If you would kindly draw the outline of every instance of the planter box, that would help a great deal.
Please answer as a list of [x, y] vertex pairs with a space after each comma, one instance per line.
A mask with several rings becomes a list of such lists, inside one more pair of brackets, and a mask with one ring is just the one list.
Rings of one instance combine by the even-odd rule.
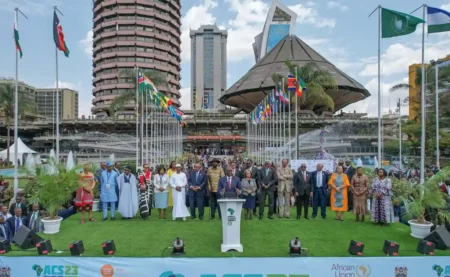
[[410, 224], [411, 230], [411, 236], [416, 238], [421, 239], [425, 238], [430, 232], [430, 230], [433, 225], [433, 223], [426, 221], [423, 223], [418, 223], [418, 221], [416, 220], [409, 220], [408, 223]]
[[62, 217], [58, 217], [54, 219], [49, 219], [51, 218], [47, 217], [41, 220], [44, 225], [44, 234], [55, 234], [59, 232], [60, 230], [61, 221], [64, 219]]
[[97, 199], [93, 201], [92, 211], [100, 211], [99, 202], [101, 202]]

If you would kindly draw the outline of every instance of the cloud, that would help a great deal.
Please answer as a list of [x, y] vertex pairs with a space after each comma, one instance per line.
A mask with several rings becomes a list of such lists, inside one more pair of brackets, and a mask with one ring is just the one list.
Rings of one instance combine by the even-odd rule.
[[78, 111], [79, 117], [80, 117], [84, 115], [86, 117], [90, 115], [91, 115], [91, 111], [92, 103], [91, 101], [79, 101], [79, 113]]
[[302, 24], [310, 24], [316, 26], [314, 27], [323, 28], [327, 27], [334, 28], [336, 24], [336, 23], [335, 19], [331, 18], [324, 18], [320, 16], [318, 12], [315, 8], [310, 6], [308, 7], [303, 4], [299, 4], [292, 6], [287, 7], [297, 14], [297, 23]]
[[444, 4], [439, 7], [442, 9], [448, 11], [450, 10], [450, 1], [448, 4]]
[[188, 110], [191, 109], [191, 88], [189, 87], [184, 88], [180, 89], [180, 92], [181, 96], [180, 101], [182, 106], [180, 107], [184, 110]]
[[327, 4], [327, 8], [330, 9], [339, 9], [341, 11], [345, 11], [349, 10], [349, 7], [337, 1], [329, 1]]
[[316, 6], [316, 3], [312, 1], [309, 1], [305, 4], [308, 6]]
[[214, 24], [217, 19], [212, 15], [211, 10], [217, 7], [218, 3], [212, 0], [204, 0], [203, 4], [192, 6], [182, 18], [181, 21], [182, 24], [181, 29], [181, 42], [182, 40], [181, 49], [181, 58], [184, 60], [190, 60], [191, 56], [191, 51], [190, 30], [194, 30], [198, 29], [201, 25]]
[[[387, 76], [400, 73], [408, 74], [408, 66], [415, 63], [421, 63], [422, 55], [421, 45], [416, 45], [410, 44], [408, 45], [400, 43], [396, 43], [389, 46], [381, 56], [381, 74]], [[448, 54], [448, 50], [450, 46], [450, 40], [439, 40], [438, 42], [430, 41], [428, 43], [425, 60], [427, 62], [432, 59], [436, 59], [444, 57]], [[366, 64], [364, 69], [360, 72], [360, 76], [367, 76], [365, 77], [377, 76], [378, 72], [377, 58], [372, 57], [364, 59]]]
[[85, 38], [82, 39], [78, 42], [81, 46], [86, 54], [87, 54], [91, 57], [92, 57], [93, 47], [93, 31], [91, 30], [89, 30], [86, 34]]
[[[366, 99], [362, 101], [355, 103], [344, 108], [344, 112], [351, 112], [355, 111], [361, 113], [367, 113], [369, 117], [378, 117], [378, 82], [377, 78], [371, 78], [364, 86], [372, 95]], [[395, 112], [397, 100], [399, 98], [403, 99], [408, 96], [408, 90], [402, 90], [390, 93], [389, 89], [393, 86], [400, 83], [405, 83], [409, 79], [405, 78], [390, 82], [381, 82], [382, 104], [382, 114], [386, 114], [390, 111]], [[407, 107], [402, 107], [403, 111], [407, 113], [408, 109]]]
[[[78, 90], [78, 88], [79, 86], [70, 82], [60, 81], [58, 81], [58, 89], [62, 89], [65, 88], [74, 90]], [[55, 82], [53, 84], [43, 87], [45, 88], [56, 88], [56, 82]]]

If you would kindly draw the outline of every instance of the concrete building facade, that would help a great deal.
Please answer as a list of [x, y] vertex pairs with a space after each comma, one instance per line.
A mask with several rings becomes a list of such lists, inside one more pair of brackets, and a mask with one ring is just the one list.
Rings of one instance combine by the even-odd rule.
[[197, 30], [190, 30], [191, 46], [191, 107], [193, 110], [214, 109], [222, 109], [225, 107], [219, 102], [219, 98], [225, 93], [227, 86], [227, 38], [228, 34], [226, 30], [221, 30], [215, 25], [203, 25]]
[[[119, 74], [125, 70], [133, 70], [138, 66], [142, 71], [151, 70], [156, 70], [166, 74], [168, 86], [158, 86], [158, 90], [170, 98], [174, 104], [179, 105], [180, 73], [181, 20], [180, 0], [156, 0], [152, 1], [144, 0], [93, 0], [93, 93], [94, 97], [93, 101], [92, 114], [98, 117], [105, 117], [112, 116], [109, 107], [115, 97], [134, 88], [133, 78]], [[135, 103], [128, 103], [121, 111], [117, 111], [116, 114], [134, 116]]]
[[[70, 89], [64, 88], [59, 88], [59, 119], [78, 119], [79, 101], [78, 91]], [[56, 88], [40, 88], [35, 90], [35, 95], [36, 103], [38, 111], [41, 115], [49, 118], [53, 118], [56, 112], [56, 108], [55, 104], [56, 100], [55, 94]]]

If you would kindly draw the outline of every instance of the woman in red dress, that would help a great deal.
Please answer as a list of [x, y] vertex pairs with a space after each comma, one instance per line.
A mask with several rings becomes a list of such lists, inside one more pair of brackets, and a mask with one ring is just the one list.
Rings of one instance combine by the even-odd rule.
[[89, 213], [89, 221], [95, 221], [92, 216], [93, 196], [93, 190], [95, 186], [95, 177], [93, 173], [89, 169], [89, 165], [84, 165], [84, 169], [82, 173], [79, 174], [80, 178], [79, 182], [81, 187], [77, 191], [75, 201], [75, 205], [81, 214], [81, 218], [80, 223], [82, 224], [85, 222], [84, 213], [87, 212]]

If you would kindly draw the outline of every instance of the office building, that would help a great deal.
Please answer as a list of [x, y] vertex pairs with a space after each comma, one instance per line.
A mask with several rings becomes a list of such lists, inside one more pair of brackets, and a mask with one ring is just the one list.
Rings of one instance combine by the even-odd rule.
[[291, 10], [286, 6], [278, 1], [279, 0], [274, 0], [269, 10], [264, 26], [263, 31], [255, 37], [255, 41], [253, 45], [254, 54], [256, 63], [275, 47], [283, 38], [289, 35], [293, 35], [295, 27], [296, 22], [297, 14]]
[[224, 93], [226, 89], [227, 67], [227, 38], [228, 34], [226, 30], [221, 30], [215, 25], [203, 25], [197, 30], [190, 30], [191, 46], [191, 108], [195, 110], [208, 109], [223, 109], [224, 107], [218, 100]]
[[180, 65], [181, 23], [180, 0], [159, 0], [151, 1], [137, 0], [133, 1], [125, 0], [106, 1], [100, 0], [93, 0], [93, 93], [94, 97], [93, 101], [92, 114], [98, 117], [110, 117], [127, 118], [134, 117], [135, 111], [135, 104], [131, 102], [127, 104], [119, 111], [111, 112], [109, 108], [114, 98], [120, 94], [133, 89], [135, 80], [119, 74], [125, 70], [133, 70], [138, 66], [142, 71], [151, 70], [156, 70], [165, 74], [167, 78], [167, 85], [158, 86], [158, 90], [170, 98], [175, 105], [180, 105]]
[[[78, 92], [74, 90], [66, 88], [59, 88], [59, 119], [74, 119], [78, 118], [79, 101]], [[35, 96], [37, 108], [37, 112], [43, 116], [50, 118], [54, 117], [56, 113], [56, 105], [55, 107], [56, 99], [56, 88], [39, 88], [35, 90]]]

